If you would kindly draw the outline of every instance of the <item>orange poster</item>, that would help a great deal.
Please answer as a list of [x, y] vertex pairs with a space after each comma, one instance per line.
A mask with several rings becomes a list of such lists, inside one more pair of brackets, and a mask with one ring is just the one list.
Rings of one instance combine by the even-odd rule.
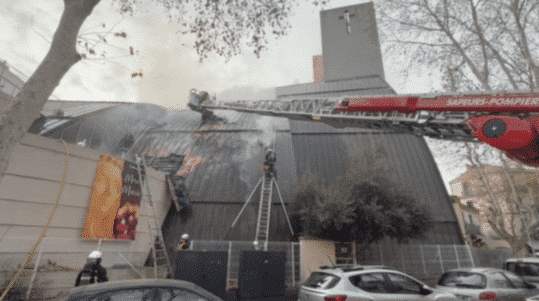
[[124, 160], [107, 155], [101, 155], [96, 172], [92, 194], [85, 225], [82, 234], [82, 238], [87, 239], [134, 239], [136, 234], [136, 225], [138, 222], [138, 214], [140, 205], [141, 189], [138, 172], [134, 163], [124, 161]]

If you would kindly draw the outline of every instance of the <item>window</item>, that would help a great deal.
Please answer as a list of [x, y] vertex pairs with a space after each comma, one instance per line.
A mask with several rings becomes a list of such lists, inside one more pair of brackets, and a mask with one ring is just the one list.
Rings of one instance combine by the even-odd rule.
[[532, 263], [508, 263], [507, 265], [507, 269], [517, 275], [522, 276], [539, 276], [539, 265]]
[[387, 273], [387, 276], [389, 280], [389, 293], [404, 294], [420, 294], [421, 290], [422, 284], [408, 277], [399, 274]]
[[161, 294], [161, 301], [209, 301], [206, 298], [193, 291], [185, 289], [176, 289], [172, 290], [172, 289], [161, 288], [159, 290]]
[[484, 275], [477, 273], [466, 272], [460, 271], [455, 272], [449, 272], [444, 274], [439, 280], [438, 285], [442, 286], [451, 287], [465, 288], [476, 289], [481, 289], [486, 288], [487, 283], [487, 279]]
[[340, 278], [334, 275], [326, 273], [318, 272], [313, 272], [303, 285], [307, 287], [309, 287], [319, 289], [329, 289], [335, 287], [338, 282], [339, 282]]
[[504, 288], [508, 289], [509, 288], [513, 288], [511, 284], [505, 276], [498, 272], [489, 275], [489, 280], [490, 284], [489, 286], [493, 288]]
[[464, 182], [465, 183], [462, 183], [463, 192], [463, 196], [467, 196], [471, 195], [471, 188], [468, 183]]
[[90, 300], [95, 301], [153, 301], [154, 299], [155, 290], [150, 288], [145, 289], [127, 289], [119, 290], [111, 292], [107, 292], [99, 295]]
[[505, 275], [509, 280], [515, 288], [522, 288], [526, 289], [527, 287], [527, 285], [523, 279], [522, 279], [518, 276], [510, 272], [504, 272], [503, 275]]
[[366, 274], [363, 274], [351, 277], [349, 279], [352, 284], [362, 290], [372, 293], [388, 293], [387, 289], [386, 291], [387, 282], [382, 273], [370, 273]]

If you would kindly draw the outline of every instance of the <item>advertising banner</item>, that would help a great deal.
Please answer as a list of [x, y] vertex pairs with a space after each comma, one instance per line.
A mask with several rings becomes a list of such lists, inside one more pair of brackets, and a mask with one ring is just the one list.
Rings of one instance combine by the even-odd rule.
[[[141, 182], [138, 175], [137, 164], [110, 156], [105, 154], [100, 157], [97, 168], [89, 207], [85, 225], [82, 234], [82, 238], [89, 239], [134, 240], [136, 236], [136, 226], [138, 222], [139, 212], [141, 197]], [[141, 174], [144, 175], [144, 170], [141, 170]]]

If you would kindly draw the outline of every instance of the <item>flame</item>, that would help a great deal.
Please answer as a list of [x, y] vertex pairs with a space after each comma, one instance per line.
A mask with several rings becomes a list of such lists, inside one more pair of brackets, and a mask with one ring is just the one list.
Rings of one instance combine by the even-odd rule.
[[193, 172], [196, 167], [207, 160], [204, 158], [200, 156], [195, 156], [191, 154], [191, 150], [189, 149], [185, 152], [182, 166], [179, 171], [178, 169], [177, 175], [179, 176], [183, 176], [192, 172]]

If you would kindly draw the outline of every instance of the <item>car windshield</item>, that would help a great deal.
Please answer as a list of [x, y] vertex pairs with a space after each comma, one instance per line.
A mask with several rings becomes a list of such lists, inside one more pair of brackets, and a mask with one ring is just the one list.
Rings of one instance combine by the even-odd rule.
[[486, 288], [487, 283], [487, 279], [485, 275], [478, 273], [459, 271], [446, 273], [442, 276], [438, 283], [439, 286], [452, 287], [466, 288], [477, 289], [481, 289]]
[[507, 270], [508, 270], [520, 276], [539, 276], [539, 264], [534, 263], [514, 262], [509, 262], [511, 263], [507, 263]]
[[304, 286], [312, 288], [321, 289], [328, 289], [332, 288], [339, 282], [340, 278], [340, 277], [331, 274], [319, 272], [313, 272], [303, 285]]

